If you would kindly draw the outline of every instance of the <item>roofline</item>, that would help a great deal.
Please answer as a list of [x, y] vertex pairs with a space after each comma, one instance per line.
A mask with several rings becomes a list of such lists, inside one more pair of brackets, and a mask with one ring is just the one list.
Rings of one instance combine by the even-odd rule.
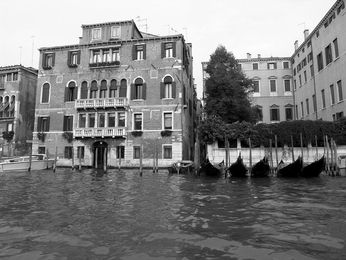
[[30, 67], [26, 67], [22, 65], [9, 65], [11, 66], [6, 66], [0, 67], [0, 71], [8, 71], [17, 69], [21, 69], [37, 75], [38, 74], [38, 70], [34, 68]]
[[155, 41], [166, 40], [178, 39], [182, 39], [184, 38], [182, 34], [177, 35], [167, 36], [163, 36], [144, 38], [138, 39], [122, 40], [118, 40], [103, 42], [84, 44], [65, 45], [61, 46], [43, 47], [42, 47], [38, 49], [40, 52], [45, 51], [63, 50], [70, 49], [78, 49], [81, 47], [99, 47], [112, 45], [116, 45], [116, 44], [120, 45], [123, 43], [130, 43]]
[[107, 25], [125, 24], [131, 23], [131, 24], [135, 22], [132, 20], [123, 20], [125, 21], [120, 21], [106, 22], [102, 23], [88, 24], [82, 24], [81, 27], [84, 28], [93, 28], [102, 26]]

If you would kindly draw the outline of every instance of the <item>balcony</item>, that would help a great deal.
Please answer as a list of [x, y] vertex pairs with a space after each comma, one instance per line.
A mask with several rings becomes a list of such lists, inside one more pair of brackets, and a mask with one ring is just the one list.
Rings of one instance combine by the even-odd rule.
[[89, 68], [96, 68], [113, 67], [119, 67], [120, 65], [120, 61], [112, 61], [110, 62], [99, 62], [89, 63]]
[[128, 106], [128, 102], [127, 98], [103, 98], [99, 99], [79, 99], [75, 101], [75, 108], [78, 109], [85, 109], [89, 108], [93, 109], [100, 108], [109, 108], [124, 107]]
[[79, 128], [75, 129], [74, 130], [74, 137], [88, 138], [101, 137], [101, 138], [108, 137], [122, 137], [126, 135], [126, 129], [124, 128]]

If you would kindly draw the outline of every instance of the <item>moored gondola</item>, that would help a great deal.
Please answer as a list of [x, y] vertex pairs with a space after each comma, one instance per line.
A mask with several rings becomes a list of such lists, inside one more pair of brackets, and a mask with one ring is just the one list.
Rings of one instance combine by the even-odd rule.
[[247, 177], [248, 168], [244, 165], [243, 160], [241, 156], [241, 154], [240, 153], [235, 163], [232, 164], [228, 169], [232, 177]]
[[254, 177], [265, 177], [269, 175], [270, 171], [270, 166], [268, 160], [268, 159], [265, 155], [262, 159], [253, 166], [251, 170], [251, 176]]
[[320, 158], [320, 159], [304, 167], [303, 168], [300, 175], [303, 177], [318, 177], [323, 170], [324, 172], [326, 161], [324, 155]]
[[205, 172], [203, 173], [207, 176], [215, 177], [219, 177], [223, 171], [224, 161], [218, 164], [215, 164], [211, 163], [209, 159], [207, 157], [201, 164], [200, 172]]
[[303, 167], [303, 161], [302, 157], [299, 156], [293, 163], [289, 164], [286, 166], [281, 167], [282, 165], [280, 161], [280, 164], [278, 166], [277, 176], [280, 177], [298, 177], [300, 174]]

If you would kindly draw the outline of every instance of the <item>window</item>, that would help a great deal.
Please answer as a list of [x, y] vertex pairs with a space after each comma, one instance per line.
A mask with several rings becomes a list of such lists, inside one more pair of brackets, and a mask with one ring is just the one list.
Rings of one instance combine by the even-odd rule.
[[102, 50], [102, 62], [110, 62], [110, 53], [109, 49], [106, 49]]
[[131, 99], [146, 99], [146, 85], [141, 78], [137, 78], [135, 81], [135, 83], [131, 85]]
[[261, 106], [257, 105], [255, 106], [258, 112], [257, 111], [258, 119], [259, 121], [263, 121], [263, 108]]
[[73, 81], [71, 81], [65, 89], [65, 102], [75, 101], [76, 98], [77, 100], [77, 90], [76, 83]]
[[309, 114], [309, 109], [310, 111], [309, 106], [309, 99], [306, 99], [306, 111], [308, 116]]
[[318, 54], [317, 57], [318, 71], [321, 71], [323, 68], [323, 59], [322, 52]]
[[322, 108], [325, 108], [326, 107], [325, 98], [325, 94], [324, 90], [321, 90], [322, 105]]
[[90, 128], [94, 128], [95, 126], [95, 113], [89, 113], [88, 116], [88, 127]]
[[310, 67], [311, 78], [312, 77], [314, 76], [314, 70], [313, 63]]
[[44, 147], [38, 147], [38, 154], [46, 154], [46, 148]]
[[273, 121], [277, 121], [281, 120], [279, 118], [279, 108], [276, 106], [272, 106], [270, 109], [270, 120]]
[[312, 97], [313, 103], [313, 107], [315, 113], [317, 110], [316, 96], [314, 94]]
[[325, 55], [326, 61], [326, 65], [330, 64], [333, 60], [332, 55], [331, 45], [329, 44], [325, 49]]
[[164, 145], [163, 148], [163, 154], [164, 152], [163, 157], [165, 159], [172, 159], [172, 146], [170, 146]]
[[133, 60], [145, 60], [146, 58], [146, 45], [144, 44], [140, 44], [142, 45], [134, 45], [133, 48]]
[[80, 64], [80, 50], [75, 50], [77, 51], [69, 51], [68, 54], [68, 66], [71, 67], [77, 67], [78, 64]]
[[136, 159], [140, 159], [141, 155], [141, 147], [139, 146], [133, 146], [133, 158]]
[[91, 82], [90, 93], [90, 97], [88, 98], [92, 99], [96, 99], [97, 97], [98, 88], [97, 85], [97, 81], [95, 80]]
[[302, 82], [301, 75], [299, 75], [299, 85], [302, 86]]
[[92, 29], [92, 40], [100, 40], [101, 38], [101, 28], [96, 28]]
[[259, 93], [260, 92], [259, 87], [259, 83], [261, 83], [257, 80], [254, 80], [253, 83], [253, 88], [255, 93]]
[[124, 78], [123, 80], [122, 78], [119, 91], [119, 97], [123, 97], [126, 98], [127, 94], [127, 82]]
[[238, 63], [236, 65], [238, 70], [242, 70], [242, 64]]
[[125, 112], [119, 112], [118, 115], [118, 127], [125, 127]]
[[276, 88], [276, 80], [270, 80], [270, 92], [276, 92], [277, 91]]
[[13, 81], [18, 81], [18, 72], [14, 72], [13, 75]]
[[301, 104], [301, 117], [304, 117], [304, 106], [302, 101]]
[[115, 127], [115, 122], [116, 124], [115, 117], [115, 113], [108, 113], [108, 127]]
[[336, 113], [336, 120], [338, 120], [343, 117], [344, 117], [344, 115], [343, 110], [342, 112]]
[[331, 85], [330, 88], [331, 102], [332, 105], [335, 104], [335, 96], [334, 89], [334, 85]]
[[117, 157], [115, 158], [120, 159], [118, 158], [124, 159], [125, 157], [124, 158], [125, 152], [125, 147], [123, 146], [117, 146], [116, 149], [117, 153], [116, 151], [116, 155]]
[[50, 117], [38, 117], [37, 126], [37, 132], [49, 132], [50, 124]]
[[133, 130], [142, 130], [142, 114], [134, 114], [134, 123]]
[[256, 63], [254, 63], [252, 64], [253, 70], [258, 70], [259, 66], [258, 65], [260, 64]]
[[48, 83], [44, 83], [42, 87], [41, 102], [42, 103], [49, 103], [50, 91], [50, 84]]
[[283, 63], [283, 67], [284, 69], [288, 69], [289, 67], [289, 62], [288, 61], [284, 61]]
[[277, 64], [274, 62], [270, 62], [272, 63], [268, 63], [268, 68], [269, 70], [273, 70], [277, 68]]
[[174, 44], [174, 42], [170, 42], [168, 43], [162, 43], [161, 47], [162, 49], [161, 48], [162, 53], [161, 53], [162, 58], [171, 58], [176, 56], [175, 42]]
[[105, 127], [105, 113], [98, 113], [98, 127]]
[[119, 61], [120, 61], [120, 58], [119, 49], [111, 49], [111, 54], [112, 52], [111, 56], [112, 58], [112, 62]]
[[297, 85], [296, 80], [294, 78], [294, 88], [296, 91]]
[[286, 92], [290, 92], [291, 91], [290, 84], [291, 81], [289, 79], [285, 79], [284, 82], [284, 91]]
[[338, 92], [338, 101], [342, 101], [343, 99], [342, 84], [341, 80], [337, 82]]
[[312, 61], [313, 57], [312, 53], [311, 51], [308, 55], [308, 62]]
[[85, 128], [86, 126], [86, 114], [79, 114], [78, 122], [79, 128]]
[[338, 44], [337, 37], [336, 40], [335, 38], [333, 42], [334, 48], [334, 53], [336, 58], [339, 57], [339, 53]]
[[102, 98], [106, 98], [107, 96], [107, 82], [106, 80], [102, 80], [101, 83], [100, 89], [100, 93], [99, 97]]
[[81, 85], [81, 88], [80, 99], [87, 99], [88, 95], [88, 93], [87, 82], [85, 81], [83, 81]]
[[307, 73], [305, 69], [304, 74], [304, 82], [307, 82]]
[[91, 63], [96, 63], [101, 62], [101, 54], [100, 50], [92, 50]]
[[117, 83], [115, 79], [112, 79], [110, 83], [109, 96], [110, 98], [114, 98], [116, 97]]
[[173, 128], [173, 116], [172, 112], [167, 112], [163, 113], [163, 118], [164, 124], [163, 126], [164, 130], [172, 130]]
[[177, 97], [175, 95], [176, 90], [175, 86], [175, 82], [173, 82], [172, 77], [168, 76], [167, 75], [164, 79], [164, 82], [161, 82], [161, 92], [160, 90], [161, 95], [161, 99], [164, 98], [173, 98]]
[[50, 69], [54, 66], [55, 58], [55, 53], [43, 53], [42, 60], [42, 68], [45, 69]]
[[111, 29], [111, 38], [120, 38], [121, 36], [121, 27], [119, 26], [112, 26]]
[[287, 107], [286, 106], [285, 111], [286, 120], [293, 120], [293, 108], [291, 107]]
[[73, 147], [71, 146], [65, 146], [64, 153], [64, 158], [69, 159], [71, 159], [73, 156]]
[[83, 159], [84, 159], [85, 153], [85, 147], [83, 146], [78, 146], [77, 149], [77, 154], [78, 158]]
[[73, 116], [64, 116], [63, 127], [63, 131], [73, 131]]

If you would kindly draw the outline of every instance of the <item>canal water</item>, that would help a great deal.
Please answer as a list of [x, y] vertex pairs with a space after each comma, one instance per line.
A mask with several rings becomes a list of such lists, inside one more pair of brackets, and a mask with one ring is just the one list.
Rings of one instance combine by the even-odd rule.
[[262, 179], [219, 179], [203, 177], [196, 178], [192, 175], [169, 175], [166, 171], [155, 174], [150, 171], [144, 171], [141, 177], [137, 170], [122, 172], [110, 169], [106, 175], [90, 169], [80, 172], [67, 169], [58, 169], [54, 174], [51, 170], [13, 173], [0, 173], [0, 259], [22, 260], [91, 259], [152, 260], [228, 259], [257, 260], [277, 259], [281, 260], [346, 259], [346, 178], [325, 176], [313, 179], [284, 179], [273, 177]]

